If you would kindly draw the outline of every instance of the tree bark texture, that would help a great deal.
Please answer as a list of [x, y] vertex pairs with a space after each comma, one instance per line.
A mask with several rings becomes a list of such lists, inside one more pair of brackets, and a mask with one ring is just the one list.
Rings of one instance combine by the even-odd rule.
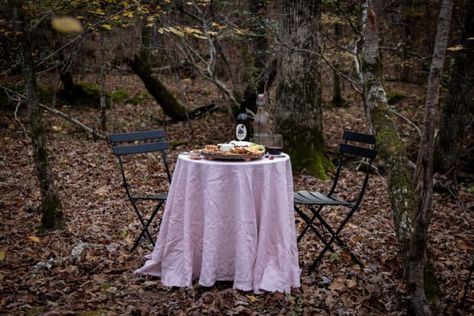
[[431, 315], [430, 309], [424, 293], [424, 281], [423, 274], [428, 236], [428, 229], [432, 215], [433, 168], [434, 140], [436, 108], [439, 102], [439, 89], [445, 58], [452, 13], [453, 0], [443, 0], [441, 6], [429, 78], [428, 82], [425, 109], [424, 129], [418, 153], [417, 164], [415, 175], [415, 179], [418, 202], [418, 209], [408, 261], [408, 288], [415, 314], [420, 315]]
[[456, 166], [462, 151], [462, 147], [466, 137], [465, 132], [466, 126], [471, 119], [474, 112], [474, 103], [473, 105], [474, 68], [474, 1], [464, 0], [464, 24], [461, 39], [461, 44], [463, 48], [459, 51], [455, 52], [455, 60], [451, 72], [448, 94], [442, 108], [439, 130], [436, 139], [434, 161], [434, 171], [445, 172]]
[[320, 60], [306, 50], [319, 53], [319, 43], [320, 1], [316, 0], [305, 1], [301, 0], [281, 1], [282, 11], [282, 18], [279, 33], [279, 37], [282, 44], [279, 48], [280, 52], [277, 83], [277, 103], [275, 114], [276, 130], [283, 135], [285, 150], [290, 153], [294, 170], [304, 170], [308, 173], [321, 178], [327, 178], [326, 172], [332, 166], [325, 154], [322, 129], [321, 88]]
[[[340, 107], [344, 106], [344, 101], [342, 97], [341, 84], [341, 79], [337, 72], [333, 69], [333, 91], [332, 104], [336, 107]], [[341, 30], [341, 26], [340, 24], [336, 22], [334, 26], [334, 33], [336, 40], [339, 40], [342, 34]], [[340, 65], [338, 61], [337, 60], [334, 66], [337, 69], [339, 69]]]
[[22, 55], [22, 67], [26, 93], [26, 100], [29, 120], [35, 170], [40, 185], [42, 218], [41, 220], [43, 229], [56, 229], [62, 226], [63, 222], [63, 215], [60, 200], [56, 191], [53, 176], [50, 169], [46, 143], [45, 133], [42, 125], [37, 92], [37, 85], [34, 66], [34, 62], [31, 49], [31, 43], [29, 37], [29, 32], [21, 6], [14, 7], [17, 12], [15, 15], [19, 16], [23, 24], [23, 33], [21, 41]]
[[383, 67], [379, 52], [379, 38], [375, 19], [369, 19], [369, 13], [377, 17], [380, 6], [380, 2], [365, 1], [363, 7], [363, 25], [362, 32], [364, 37], [362, 66], [364, 91], [364, 99], [367, 113], [376, 136], [377, 149], [380, 157], [385, 164], [389, 196], [396, 234], [399, 242], [400, 251], [403, 261], [406, 260], [417, 209], [416, 205], [415, 188], [412, 181], [413, 172], [409, 165], [409, 161], [406, 148], [400, 137], [391, 112], [388, 106], [386, 95], [383, 85]]
[[100, 126], [103, 131], [107, 131], [107, 127], [106, 104], [106, 94], [105, 90], [106, 72], [107, 64], [105, 46], [105, 37], [102, 33], [100, 36], [100, 45], [101, 63], [99, 76], [100, 94]]
[[146, 57], [142, 56], [142, 54], [137, 54], [130, 64], [133, 70], [140, 78], [144, 83], [147, 90], [154, 98], [156, 101], [162, 108], [165, 114], [175, 121], [183, 121], [188, 120], [188, 114], [186, 108], [181, 104], [178, 101], [172, 93], [162, 84], [157, 75], [153, 73], [150, 65], [146, 61]]

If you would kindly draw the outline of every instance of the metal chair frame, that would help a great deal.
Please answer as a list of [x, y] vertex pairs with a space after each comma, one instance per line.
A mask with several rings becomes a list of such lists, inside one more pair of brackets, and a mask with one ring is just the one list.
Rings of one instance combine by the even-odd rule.
[[[124, 163], [122, 156], [140, 154], [144, 154], [156, 152], [160, 152], [161, 156], [166, 172], [168, 183], [171, 183], [171, 176], [169, 168], [167, 155], [168, 145], [166, 141], [166, 131], [159, 129], [155, 130], [141, 131], [134, 132], [110, 134], [109, 138], [112, 148], [113, 153], [117, 157], [119, 164], [125, 190], [134, 210], [140, 221], [143, 227], [142, 231], [136, 239], [130, 252], [133, 252], [139, 244], [141, 239], [145, 234], [154, 246], [155, 242], [148, 228], [155, 218], [161, 208], [164, 204], [167, 198], [167, 193], [162, 193], [154, 195], [133, 195], [130, 185], [126, 178]], [[146, 200], [158, 203], [147, 220], [138, 209], [137, 202]]]
[[[372, 162], [377, 153], [375, 149], [348, 144], [349, 142], [362, 143], [375, 148], [375, 138], [373, 135], [354, 132], [345, 130], [343, 134], [344, 143], [340, 145], [338, 164], [333, 183], [327, 196], [319, 192], [299, 191], [294, 194], [295, 211], [299, 214], [306, 224], [303, 230], [298, 237], [297, 241], [299, 242], [310, 228], [322, 242], [325, 246], [309, 268], [310, 273], [316, 269], [325, 254], [328, 250], [334, 252], [332, 245], [335, 242], [343, 249], [348, 252], [353, 260], [358, 264], [363, 267], [362, 263], [348, 248], [339, 235], [358, 208], [363, 198], [368, 182]], [[368, 166], [365, 170], [365, 176], [357, 198], [353, 201], [345, 201], [334, 196], [335, 191], [339, 180], [342, 167], [348, 156], [362, 157], [368, 160]], [[340, 206], [349, 208], [349, 211], [337, 228], [333, 229], [322, 216], [321, 211], [326, 206]], [[302, 206], [306, 206], [311, 212], [312, 216], [310, 217], [303, 212]], [[319, 223], [320, 230], [313, 224], [316, 219]], [[323, 234], [331, 236], [328, 240]]]

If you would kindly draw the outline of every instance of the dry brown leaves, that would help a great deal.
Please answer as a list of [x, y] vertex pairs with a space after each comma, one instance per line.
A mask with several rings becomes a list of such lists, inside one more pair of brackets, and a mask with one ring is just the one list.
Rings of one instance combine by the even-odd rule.
[[[209, 289], [196, 285], [190, 288], [165, 288], [158, 279], [136, 276], [132, 272], [141, 266], [150, 248], [145, 242], [133, 255], [128, 252], [140, 226], [126, 198], [116, 163], [106, 142], [96, 142], [66, 122], [53, 117], [46, 118], [50, 159], [67, 222], [66, 229], [42, 234], [36, 231], [40, 221], [38, 184], [32, 167], [31, 146], [10, 113], [1, 113], [1, 119], [9, 123], [9, 128], [0, 130], [0, 138], [3, 144], [0, 159], [0, 208], [2, 215], [0, 226], [0, 313], [18, 314], [70, 315], [86, 312], [90, 315], [113, 315], [117, 314], [150, 315], [164, 314], [177, 315], [250, 315], [273, 314], [401, 315], [406, 313], [407, 299], [401, 273], [391, 215], [383, 178], [373, 175], [364, 202], [342, 235], [351, 249], [366, 264], [363, 269], [352, 263], [348, 255], [342, 251], [327, 255], [315, 274], [309, 275], [306, 270], [322, 245], [309, 232], [299, 246], [303, 286], [289, 294], [280, 293], [257, 295], [234, 290], [231, 283], [221, 282]], [[446, 313], [454, 313], [459, 303], [473, 250], [472, 227], [473, 194], [463, 190], [456, 202], [435, 194], [435, 213], [430, 231], [429, 249], [442, 285], [442, 306]], [[109, 113], [109, 129], [114, 132], [163, 127], [167, 129], [172, 147], [170, 161], [175, 162], [178, 152], [200, 148], [206, 144], [232, 140], [232, 122], [225, 112], [213, 113], [188, 123], [173, 123], [165, 119], [151, 99], [142, 104], [115, 106]], [[325, 112], [325, 131], [327, 144], [335, 151], [343, 128], [367, 131], [366, 121], [359, 106]], [[132, 179], [140, 180], [140, 190], [165, 190], [164, 169], [151, 161], [140, 164], [131, 164]], [[186, 82], [187, 100], [197, 105], [222, 102], [213, 93], [204, 95], [200, 91], [213, 90], [198, 82]], [[299, 173], [294, 175], [295, 189], [327, 190], [330, 184]], [[100, 113], [93, 110], [70, 109], [64, 109], [90, 125], [96, 124]], [[134, 77], [119, 77], [108, 81], [114, 86], [125, 86], [136, 93], [144, 89]], [[351, 195], [357, 181], [352, 170], [343, 173], [342, 186]], [[334, 224], [344, 215], [335, 208], [325, 211], [328, 221]], [[302, 221], [297, 219], [298, 230], [302, 229]], [[25, 113], [21, 113], [21, 121], [26, 122]]]

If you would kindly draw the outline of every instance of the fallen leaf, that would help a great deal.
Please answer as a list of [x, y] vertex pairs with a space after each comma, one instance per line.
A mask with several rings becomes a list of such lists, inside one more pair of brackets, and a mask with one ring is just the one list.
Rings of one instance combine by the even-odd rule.
[[28, 236], [28, 240], [29, 239], [34, 242], [36, 243], [40, 243], [40, 238], [35, 236]]
[[343, 289], [346, 288], [346, 283], [345, 285], [344, 279], [339, 278], [335, 280], [334, 280], [332, 284], [328, 287], [333, 291], [338, 291]]
[[96, 190], [94, 193], [100, 196], [105, 196], [109, 194], [109, 188], [106, 184], [105, 186], [103, 186]]
[[4, 260], [5, 258], [5, 251], [0, 251], [0, 262]]
[[336, 303], [336, 301], [333, 297], [332, 295], [328, 295], [325, 300], [326, 307], [327, 305], [330, 309], [334, 307]]
[[346, 279], [346, 284], [348, 288], [353, 288], [357, 286], [357, 281], [352, 279], [348, 279], [347, 281]]

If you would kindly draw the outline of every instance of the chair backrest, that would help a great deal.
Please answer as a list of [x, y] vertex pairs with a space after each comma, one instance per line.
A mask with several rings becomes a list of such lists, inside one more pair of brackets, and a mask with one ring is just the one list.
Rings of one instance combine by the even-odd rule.
[[355, 204], [359, 204], [364, 194], [368, 181], [372, 162], [378, 152], [374, 149], [375, 145], [375, 138], [373, 135], [344, 130], [343, 137], [342, 136], [344, 143], [339, 145], [339, 160], [333, 184], [328, 195], [332, 195], [337, 186], [337, 185], [342, 167], [349, 156], [353, 156], [366, 159], [368, 165], [365, 169], [365, 176], [360, 188], [359, 195]]
[[128, 195], [130, 195], [128, 182], [125, 175], [124, 164], [122, 156], [138, 154], [145, 154], [155, 152], [161, 153], [162, 160], [167, 176], [168, 182], [171, 182], [171, 176], [168, 164], [167, 151], [169, 147], [166, 141], [166, 134], [165, 130], [159, 129], [154, 130], [140, 131], [133, 132], [110, 134], [109, 138], [112, 148], [113, 153], [118, 159], [126, 191]]

